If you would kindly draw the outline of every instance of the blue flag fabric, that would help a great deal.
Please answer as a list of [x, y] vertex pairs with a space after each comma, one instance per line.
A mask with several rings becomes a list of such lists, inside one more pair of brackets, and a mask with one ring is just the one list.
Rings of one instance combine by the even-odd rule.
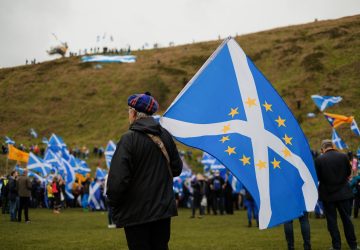
[[111, 160], [116, 149], [116, 144], [112, 141], [111, 140], [108, 142], [104, 155], [105, 153], [106, 164], [108, 169], [110, 168]]
[[104, 203], [102, 198], [101, 187], [101, 183], [99, 182], [93, 182], [90, 184], [89, 193], [88, 204], [92, 210], [104, 210], [105, 208]]
[[62, 150], [66, 145], [62, 139], [62, 138], [56, 135], [57, 134], [52, 134], [48, 142], [48, 148], [52, 150], [53, 152], [57, 153], [57, 152]]
[[328, 96], [312, 95], [311, 97], [316, 105], [319, 109], [320, 111], [324, 111], [327, 108], [332, 106], [341, 101], [342, 101], [342, 97], [338, 96]]
[[243, 188], [241, 182], [237, 180], [237, 179], [233, 174], [229, 173], [228, 176], [228, 182], [230, 183], [233, 190], [233, 193], [240, 193], [240, 190]]
[[301, 216], [304, 211], [313, 211], [318, 198], [317, 191], [317, 179], [309, 146], [307, 141], [298, 123], [285, 103], [276, 91], [233, 39], [227, 39], [223, 43], [206, 62], [199, 71], [178, 95], [159, 122], [179, 141], [185, 144], [202, 150], [212, 155], [231, 171], [242, 184], [247, 188], [254, 198], [259, 209], [259, 225], [260, 229], [271, 227]]
[[360, 136], [360, 131], [355, 120], [354, 118], [351, 124], [351, 129], [355, 135]]
[[35, 138], [39, 137], [38, 136], [36, 132], [32, 127], [30, 130], [30, 135], [34, 137]]
[[96, 171], [96, 173], [95, 178], [99, 180], [104, 180], [107, 174], [106, 170], [104, 169], [102, 169], [98, 167]]
[[28, 170], [30, 170], [34, 171], [38, 173], [42, 176], [45, 177], [51, 173], [52, 169], [52, 168], [51, 164], [47, 163], [42, 159], [31, 152], [29, 154], [29, 160], [27, 166]]
[[344, 141], [340, 138], [335, 129], [333, 129], [332, 134], [332, 141], [333, 143], [336, 147], [337, 148], [341, 150], [344, 150], [342, 149], [348, 148], [348, 147]]
[[15, 143], [15, 141], [14, 141], [7, 136], [5, 136], [5, 144], [7, 144], [14, 145]]
[[66, 183], [65, 188], [65, 192], [68, 198], [70, 199], [74, 199], [72, 192], [73, 183], [75, 182], [75, 172], [69, 161], [63, 160], [63, 164], [66, 170], [65, 175], [65, 181]]

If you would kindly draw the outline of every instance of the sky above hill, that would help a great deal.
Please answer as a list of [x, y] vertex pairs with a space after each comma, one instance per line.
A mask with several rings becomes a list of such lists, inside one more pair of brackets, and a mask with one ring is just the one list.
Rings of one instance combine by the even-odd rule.
[[360, 13], [360, 0], [247, 0], [155, 0], [151, 1], [145, 0], [63, 0], [59, 1], [39, 0], [26, 1], [22, 0], [0, 0], [0, 68], [25, 64], [25, 59], [41, 61], [53, 59], [45, 51], [65, 40], [69, 45], [69, 51], [77, 52], [81, 49], [104, 46], [122, 48], [130, 46], [134, 49], [145, 47], [151, 49], [156, 42], [165, 48], [171, 41], [176, 45], [209, 40], [250, 33], [278, 27], [311, 22], [316, 19], [320, 20], [333, 19]]

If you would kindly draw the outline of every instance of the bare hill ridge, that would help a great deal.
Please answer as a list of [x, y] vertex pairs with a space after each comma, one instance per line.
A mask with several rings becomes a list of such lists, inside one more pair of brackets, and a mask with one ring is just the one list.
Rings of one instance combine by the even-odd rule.
[[[128, 127], [126, 103], [127, 97], [134, 92], [140, 93], [148, 90], [159, 100], [161, 107], [160, 114], [164, 111], [180, 91], [222, 41], [210, 41], [180, 46], [132, 52], [139, 59], [133, 64], [103, 64], [101, 69], [96, 69], [94, 64], [82, 64], [79, 57], [65, 58], [37, 64], [4, 69], [0, 69], [0, 136], [8, 135], [16, 141], [25, 143], [29, 142], [29, 128], [34, 128], [38, 133], [40, 138], [54, 132], [62, 136], [68, 144], [72, 145], [85, 143], [89, 146], [97, 144], [105, 145], [108, 139], [117, 140]], [[236, 37], [240, 45], [274, 86], [288, 104], [300, 123], [312, 146], [317, 149], [321, 139], [331, 137], [331, 129], [310, 99], [311, 94], [330, 95], [341, 95], [344, 100], [335, 107], [329, 108], [329, 112], [355, 116], [360, 123], [360, 111], [358, 102], [360, 98], [360, 15], [333, 20], [315, 22], [307, 24], [287, 27]], [[354, 150], [359, 144], [359, 139], [353, 136], [348, 126], [344, 125], [338, 132]], [[306, 117], [307, 112], [315, 112], [317, 116], [311, 119]], [[301, 101], [301, 107], [297, 108], [297, 101]]]

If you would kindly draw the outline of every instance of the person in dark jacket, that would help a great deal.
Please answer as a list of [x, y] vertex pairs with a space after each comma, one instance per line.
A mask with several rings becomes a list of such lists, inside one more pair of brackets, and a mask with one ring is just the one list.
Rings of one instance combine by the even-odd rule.
[[[170, 133], [150, 116], [159, 108], [156, 101], [149, 93], [132, 95], [128, 99], [130, 128], [121, 138], [112, 159], [107, 184], [107, 197], [113, 212], [113, 220], [117, 227], [124, 227], [126, 237], [129, 249], [168, 249], [168, 242], [170, 238], [170, 229], [171, 217], [178, 215], [173, 190], [173, 177], [180, 175], [182, 168], [182, 162], [175, 144]], [[167, 152], [168, 156], [160, 148], [161, 142], [154, 143], [156, 139], [160, 138]], [[153, 140], [151, 136], [157, 136]]]
[[13, 170], [15, 171], [12, 171], [10, 176], [9, 179], [8, 185], [9, 191], [8, 198], [9, 196], [10, 212], [10, 220], [13, 221], [18, 221], [16, 220], [17, 214], [16, 216], [17, 201], [18, 193], [16, 187], [16, 179], [18, 175], [17, 171]]
[[319, 182], [319, 200], [323, 201], [325, 215], [326, 217], [328, 230], [331, 236], [333, 249], [341, 249], [341, 240], [339, 230], [337, 224], [337, 211], [339, 212], [343, 225], [345, 236], [350, 249], [359, 249], [357, 246], [357, 242], [354, 230], [354, 227], [350, 217], [351, 215], [351, 210], [352, 192], [348, 182], [348, 179], [351, 173], [351, 166], [348, 157], [344, 154], [335, 150], [331, 140], [324, 140], [321, 145], [321, 150], [323, 154], [314, 161]]

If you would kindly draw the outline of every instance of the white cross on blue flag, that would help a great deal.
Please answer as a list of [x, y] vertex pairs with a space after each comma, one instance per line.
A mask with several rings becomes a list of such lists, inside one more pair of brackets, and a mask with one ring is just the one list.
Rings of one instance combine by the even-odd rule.
[[160, 121], [163, 126], [170, 131], [177, 140], [187, 145], [203, 150], [216, 158], [233, 173], [236, 178], [247, 188], [254, 198], [259, 209], [259, 225], [260, 229], [271, 227], [301, 216], [304, 211], [313, 211], [318, 198], [317, 191], [317, 179], [308, 143], [298, 123], [285, 103], [269, 82], [246, 55], [234, 39], [229, 38], [218, 48], [180, 93], [168, 109]]

